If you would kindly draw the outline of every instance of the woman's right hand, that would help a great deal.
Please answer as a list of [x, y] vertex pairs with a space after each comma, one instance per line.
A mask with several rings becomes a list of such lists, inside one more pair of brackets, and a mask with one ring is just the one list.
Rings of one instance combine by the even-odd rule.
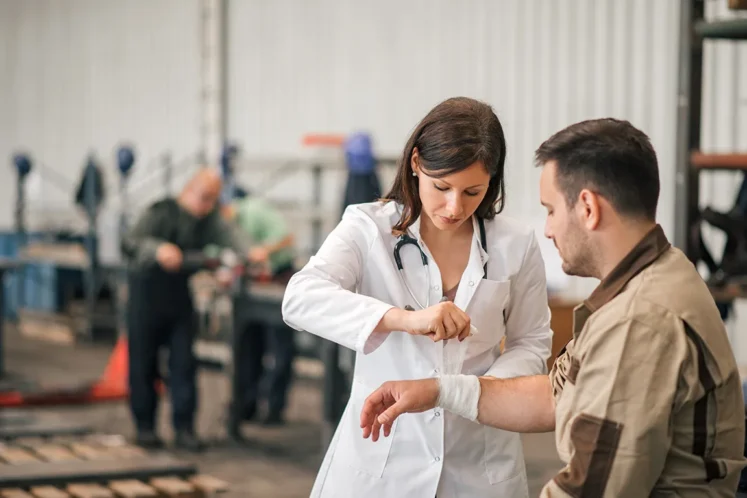
[[445, 301], [418, 311], [407, 311], [403, 316], [403, 329], [413, 335], [424, 335], [429, 337], [435, 342], [449, 339], [458, 338], [460, 342], [470, 336], [470, 317], [452, 302]]

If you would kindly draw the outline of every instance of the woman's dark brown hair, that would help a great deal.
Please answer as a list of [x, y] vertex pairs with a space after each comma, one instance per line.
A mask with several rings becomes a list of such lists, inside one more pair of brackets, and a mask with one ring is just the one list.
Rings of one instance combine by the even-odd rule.
[[418, 191], [418, 180], [412, 173], [411, 162], [413, 151], [417, 148], [419, 166], [427, 175], [438, 178], [464, 170], [476, 162], [482, 162], [491, 177], [485, 197], [474, 214], [484, 219], [491, 219], [498, 213], [502, 211], [505, 197], [504, 168], [506, 153], [506, 143], [501, 123], [489, 105], [470, 98], [456, 97], [442, 102], [429, 112], [417, 126], [408, 140], [398, 166], [398, 171], [392, 188], [384, 200], [398, 202], [404, 206], [401, 218], [393, 228], [394, 235], [403, 235], [420, 214], [422, 207]]

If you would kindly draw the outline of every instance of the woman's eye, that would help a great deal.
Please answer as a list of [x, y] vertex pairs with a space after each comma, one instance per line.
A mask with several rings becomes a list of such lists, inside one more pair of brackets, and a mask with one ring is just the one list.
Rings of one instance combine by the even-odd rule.
[[440, 191], [446, 191], [450, 189], [447, 187], [443, 187], [436, 184], [434, 184], [435, 188]]
[[480, 193], [478, 192], [471, 192], [465, 191], [465, 194], [472, 197], [476, 196]]

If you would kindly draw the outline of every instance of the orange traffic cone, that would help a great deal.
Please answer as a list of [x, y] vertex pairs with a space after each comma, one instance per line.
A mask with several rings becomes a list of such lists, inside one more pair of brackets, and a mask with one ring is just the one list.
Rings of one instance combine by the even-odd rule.
[[[94, 385], [92, 389], [92, 397], [97, 400], [106, 400], [125, 399], [129, 397], [129, 360], [128, 343], [127, 338], [123, 336], [118, 339], [113, 350], [108, 363], [102, 376]], [[161, 395], [165, 390], [165, 386], [162, 380], [156, 380], [156, 391]]]
[[118, 339], [102, 377], [95, 383], [92, 389], [92, 397], [95, 399], [126, 399], [129, 395], [129, 385], [128, 374], [129, 368], [128, 343], [126, 338], [123, 336]]

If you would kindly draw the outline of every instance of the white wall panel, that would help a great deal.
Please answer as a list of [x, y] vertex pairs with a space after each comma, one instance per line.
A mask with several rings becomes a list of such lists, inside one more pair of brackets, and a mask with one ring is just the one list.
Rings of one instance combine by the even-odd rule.
[[[672, 237], [674, 213], [674, 145], [679, 1], [675, 0], [569, 0], [562, 2], [539, 0], [512, 0], [339, 2], [330, 0], [232, 0], [229, 9], [229, 136], [243, 145], [248, 155], [300, 154], [300, 136], [309, 131], [349, 132], [361, 129], [372, 131], [379, 153], [397, 155], [417, 121], [440, 100], [458, 94], [482, 99], [493, 105], [502, 120], [508, 140], [507, 183], [507, 213], [526, 219], [541, 229], [544, 214], [538, 202], [538, 170], [532, 166], [535, 147], [560, 128], [583, 119], [606, 116], [629, 119], [651, 136], [660, 158], [662, 187], [659, 215], [666, 232]], [[585, 282], [579, 292], [585, 292], [593, 282]], [[292, 194], [303, 195], [296, 182]]]
[[[114, 150], [121, 141], [135, 144], [138, 158], [134, 177], [145, 175], [146, 164], [167, 149], [178, 159], [194, 152], [199, 145], [199, 67], [198, 8], [196, 0], [127, 0], [0, 0], [0, 36], [2, 55], [0, 59], [0, 131], [0, 161], [7, 166], [11, 152], [22, 148], [29, 151], [34, 159], [70, 179], [70, 184], [78, 181], [86, 155], [92, 151], [103, 161], [107, 161], [106, 172], [112, 182], [118, 181], [112, 164]], [[72, 212], [71, 191], [58, 189], [45, 177], [28, 178], [32, 211]], [[11, 227], [15, 176], [4, 166], [0, 171], [0, 197], [7, 206], [0, 207], [0, 227]], [[134, 192], [133, 198], [146, 194]], [[31, 220], [39, 221], [40, 214]]]
[[[544, 215], [538, 201], [537, 183], [539, 171], [532, 165], [533, 150], [554, 131], [582, 119], [609, 115], [630, 120], [650, 135], [659, 155], [662, 185], [659, 218], [671, 238], [674, 214], [674, 157], [679, 0], [647, 0], [383, 0], [376, 2], [332, 0], [228, 0], [228, 137], [237, 141], [249, 157], [303, 157], [299, 139], [305, 132], [371, 131], [381, 155], [397, 155], [416, 122], [438, 102], [453, 95], [468, 95], [492, 103], [504, 124], [510, 150], [507, 163], [508, 212], [541, 228]], [[91, 150], [108, 160], [120, 140], [134, 141], [140, 161], [136, 176], [144, 175], [144, 163], [171, 149], [176, 160], [194, 153], [199, 145], [199, 5], [197, 0], [66, 0], [0, 0], [0, 162], [21, 146], [30, 150], [36, 159], [76, 180], [86, 153]], [[747, 150], [747, 49], [730, 42], [706, 43], [703, 146], [705, 150]], [[737, 175], [725, 173], [703, 178], [703, 202], [724, 208], [733, 200]], [[270, 193], [276, 197], [311, 198], [307, 175], [290, 176]], [[68, 202], [71, 194], [46, 185], [34, 192], [48, 203]], [[0, 210], [0, 226], [10, 225], [13, 186], [4, 182], [0, 191], [9, 207]], [[332, 175], [324, 200], [333, 208], [340, 200], [329, 188], [340, 186], [343, 175]], [[708, 16], [729, 16], [723, 0], [708, 0]], [[14, 179], [6, 168], [0, 179]], [[583, 294], [593, 282], [578, 287]]]

